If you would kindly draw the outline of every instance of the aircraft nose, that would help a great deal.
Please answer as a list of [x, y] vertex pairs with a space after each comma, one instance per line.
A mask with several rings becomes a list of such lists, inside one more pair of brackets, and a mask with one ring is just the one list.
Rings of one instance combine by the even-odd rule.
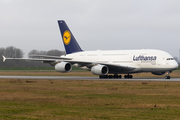
[[178, 68], [178, 64], [175, 60], [172, 64], [172, 66], [175, 70], [176, 69]]

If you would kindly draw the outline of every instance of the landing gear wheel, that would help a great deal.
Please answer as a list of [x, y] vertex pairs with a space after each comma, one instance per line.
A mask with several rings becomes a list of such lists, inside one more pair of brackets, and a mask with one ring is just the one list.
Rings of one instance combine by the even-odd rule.
[[110, 77], [108, 75], [104, 75], [104, 78], [107, 79]]
[[170, 76], [165, 76], [165, 79], [170, 79]]
[[169, 72], [166, 72], [165, 80], [166, 79], [170, 79]]
[[116, 79], [118, 79], [118, 75], [116, 74], [114, 74], [113, 78]]
[[124, 75], [125, 80], [127, 78], [128, 79], [132, 79], [133, 77], [134, 76], [127, 74], [129, 75]]
[[129, 78], [132, 79], [134, 77], [131, 75], [129, 75]]
[[99, 75], [99, 78], [102, 79], [104, 77], [101, 75]]
[[127, 77], [127, 75], [124, 75], [125, 80]]
[[112, 78], [117, 79], [121, 79], [123, 77], [121, 75], [115, 74], [113, 75], [99, 75], [99, 78], [102, 79], [114, 79]]
[[100, 80], [101, 79], [106, 79], [110, 77], [107, 75], [99, 75]]
[[111, 75], [109, 75], [108, 78], [111, 79], [114, 77]]

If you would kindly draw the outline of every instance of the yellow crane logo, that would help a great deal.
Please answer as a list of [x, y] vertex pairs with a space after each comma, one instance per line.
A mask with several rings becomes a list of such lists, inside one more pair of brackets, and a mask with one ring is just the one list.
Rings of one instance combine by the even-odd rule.
[[66, 30], [63, 35], [63, 40], [65, 45], [68, 45], [70, 43], [71, 39], [71, 35], [70, 31]]

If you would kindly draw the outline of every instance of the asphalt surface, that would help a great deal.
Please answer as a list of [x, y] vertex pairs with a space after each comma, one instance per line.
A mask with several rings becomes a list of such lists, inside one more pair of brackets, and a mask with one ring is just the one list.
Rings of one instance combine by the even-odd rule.
[[62, 80], [106, 80], [107, 82], [107, 80], [111, 81], [109, 80], [124, 81], [180, 81], [180, 78], [176, 78], [166, 79], [162, 77], [163, 78], [157, 77], [159, 78], [148, 78], [150, 77], [144, 78], [146, 77], [142, 78], [144, 77], [139, 78], [127, 79], [122, 78], [120, 79], [100, 79], [97, 77], [90, 77], [74, 76], [0, 76], [0, 79], [47, 79]]

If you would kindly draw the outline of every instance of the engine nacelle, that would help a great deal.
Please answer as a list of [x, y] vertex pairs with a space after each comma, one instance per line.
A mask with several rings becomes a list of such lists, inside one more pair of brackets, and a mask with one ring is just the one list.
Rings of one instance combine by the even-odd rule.
[[72, 69], [72, 67], [70, 63], [66, 62], [62, 62], [55, 65], [55, 70], [59, 72], [70, 72]]
[[152, 74], [157, 75], [164, 75], [166, 73], [164, 72], [151, 72]]
[[95, 65], [97, 66], [93, 66], [91, 69], [91, 72], [96, 75], [104, 75], [108, 74], [109, 70], [107, 66], [103, 65]]

